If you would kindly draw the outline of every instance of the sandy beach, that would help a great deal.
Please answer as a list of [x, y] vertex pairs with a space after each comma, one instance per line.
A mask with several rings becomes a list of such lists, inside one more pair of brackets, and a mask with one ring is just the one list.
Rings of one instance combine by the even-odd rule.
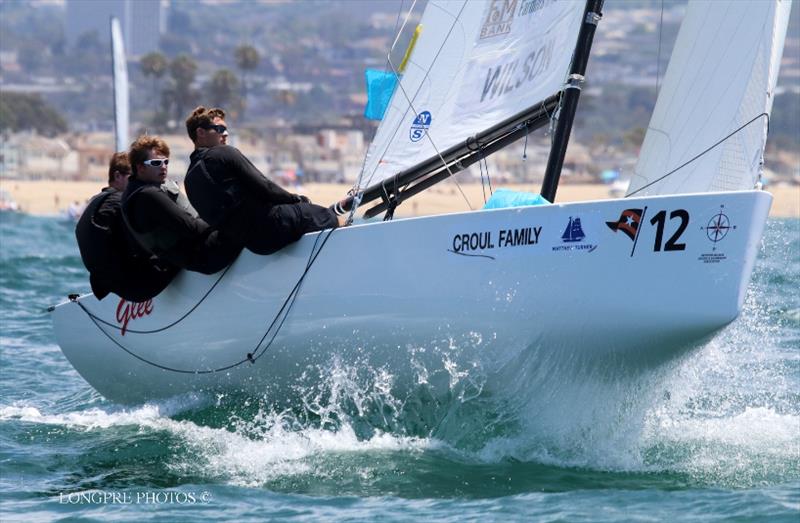
[[[0, 182], [0, 189], [8, 192], [24, 212], [39, 215], [52, 215], [62, 213], [72, 202], [84, 202], [102, 188], [101, 184], [94, 182], [2, 180]], [[483, 187], [479, 184], [462, 184], [463, 195], [454, 182], [444, 182], [398, 207], [396, 216], [426, 215], [467, 211], [471, 208], [478, 209], [483, 205]], [[800, 218], [800, 186], [777, 185], [766, 189], [775, 196], [769, 216]], [[557, 202], [598, 200], [610, 198], [608, 187], [600, 184], [562, 184], [558, 189]], [[289, 189], [307, 195], [316, 203], [328, 205], [344, 197], [350, 187], [344, 184], [313, 184], [305, 184], [300, 190]], [[539, 186], [509, 185], [503, 188], [527, 191], [537, 190]]]

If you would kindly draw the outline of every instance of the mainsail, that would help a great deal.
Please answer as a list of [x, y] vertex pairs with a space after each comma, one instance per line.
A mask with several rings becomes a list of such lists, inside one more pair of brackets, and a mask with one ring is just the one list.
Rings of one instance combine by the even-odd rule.
[[417, 164], [436, 157], [460, 142], [552, 97], [563, 88], [586, 4], [578, 1], [560, 2], [553, 0], [430, 0], [420, 22], [422, 29], [415, 48], [367, 155], [359, 187], [363, 190]]
[[758, 183], [767, 129], [791, 6], [791, 0], [740, 0], [735, 2], [690, 2], [680, 30], [628, 192], [628, 196], [687, 193], [750, 189]]
[[122, 33], [119, 20], [112, 17], [111, 22], [112, 68], [114, 100], [115, 146], [117, 151], [126, 151], [129, 144], [128, 138], [129, 120], [129, 91], [126, 59]]

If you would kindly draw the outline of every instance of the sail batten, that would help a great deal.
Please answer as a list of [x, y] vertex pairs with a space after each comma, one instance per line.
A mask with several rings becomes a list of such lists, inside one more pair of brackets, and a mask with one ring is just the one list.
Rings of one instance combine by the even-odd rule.
[[690, 2], [682, 24], [631, 182], [628, 195], [650, 195], [750, 189], [756, 185], [760, 176], [766, 133], [791, 4], [790, 0], [743, 0], [735, 2]]
[[564, 85], [584, 10], [584, 2], [545, 0], [430, 0], [420, 22], [423, 27], [437, 29], [422, 32], [368, 153], [357, 189], [363, 191], [412, 168], [439, 157], [440, 168], [448, 164], [444, 154], [468, 139], [552, 98]]

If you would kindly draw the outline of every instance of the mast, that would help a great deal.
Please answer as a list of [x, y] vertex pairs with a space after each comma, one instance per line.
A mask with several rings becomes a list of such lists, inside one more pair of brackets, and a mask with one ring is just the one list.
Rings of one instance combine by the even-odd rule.
[[110, 22], [112, 65], [112, 76], [114, 111], [115, 145], [117, 151], [125, 151], [129, 145], [128, 138], [129, 116], [129, 92], [127, 66], [122, 33], [119, 20], [115, 17], [111, 17]]
[[[423, 15], [423, 23], [446, 29], [456, 21], [462, 22], [467, 34], [463, 38], [450, 38], [450, 31], [431, 32], [427, 41], [424, 36], [416, 49], [422, 53], [418, 65], [401, 82], [414, 97], [419, 94], [421, 100], [432, 99], [434, 105], [414, 109], [410, 100], [395, 96], [373, 144], [375, 155], [366, 159], [362, 172], [369, 172], [369, 181], [377, 174], [372, 185], [355, 187], [358, 193], [334, 204], [333, 208], [341, 215], [355, 206], [381, 200], [364, 214], [370, 216], [386, 210], [389, 217], [399, 203], [551, 122], [554, 112], [564, 101], [564, 77], [570, 69], [575, 69], [579, 35], [585, 32], [584, 22], [591, 7], [603, 1], [589, 0], [582, 6], [579, 2], [530, 2], [524, 10], [517, 13], [516, 2], [502, 2], [504, 7], [498, 11], [495, 3], [465, 1], [460, 10], [451, 12], [435, 0], [431, 0]], [[431, 115], [438, 110], [444, 111], [435, 131], [421, 125], [414, 136], [409, 130], [409, 139], [398, 138], [401, 122], [412, 113]], [[420, 139], [420, 131], [448, 145], [440, 152], [436, 146], [415, 145]], [[454, 79], [448, 68], [433, 69], [435, 61], [444, 55], [456, 61], [451, 68], [458, 71]], [[465, 122], [459, 121], [454, 110], [457, 107]], [[489, 124], [499, 122], [481, 131], [480, 123]], [[459, 93], [460, 107], [454, 97]], [[511, 19], [519, 19], [520, 23], [512, 24]]]
[[603, 0], [587, 0], [585, 12], [573, 58], [571, 69], [564, 92], [564, 97], [554, 137], [554, 142], [551, 149], [545, 174], [540, 193], [547, 201], [554, 202], [560, 176], [580, 95], [581, 85], [585, 80], [585, 73], [596, 27], [602, 16], [602, 10]]

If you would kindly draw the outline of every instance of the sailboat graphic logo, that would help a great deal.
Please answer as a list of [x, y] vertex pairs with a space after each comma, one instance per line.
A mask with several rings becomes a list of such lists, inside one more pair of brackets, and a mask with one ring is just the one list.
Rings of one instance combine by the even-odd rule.
[[582, 229], [581, 224], [580, 218], [574, 218], [570, 217], [569, 222], [564, 232], [561, 237], [563, 242], [579, 242], [583, 240], [586, 236]]
[[552, 251], [579, 251], [592, 252], [597, 248], [597, 244], [592, 244], [584, 241], [586, 235], [582, 227], [581, 221], [580, 217], [574, 217], [570, 216], [568, 223], [561, 236], [562, 244], [557, 246], [552, 247]]

